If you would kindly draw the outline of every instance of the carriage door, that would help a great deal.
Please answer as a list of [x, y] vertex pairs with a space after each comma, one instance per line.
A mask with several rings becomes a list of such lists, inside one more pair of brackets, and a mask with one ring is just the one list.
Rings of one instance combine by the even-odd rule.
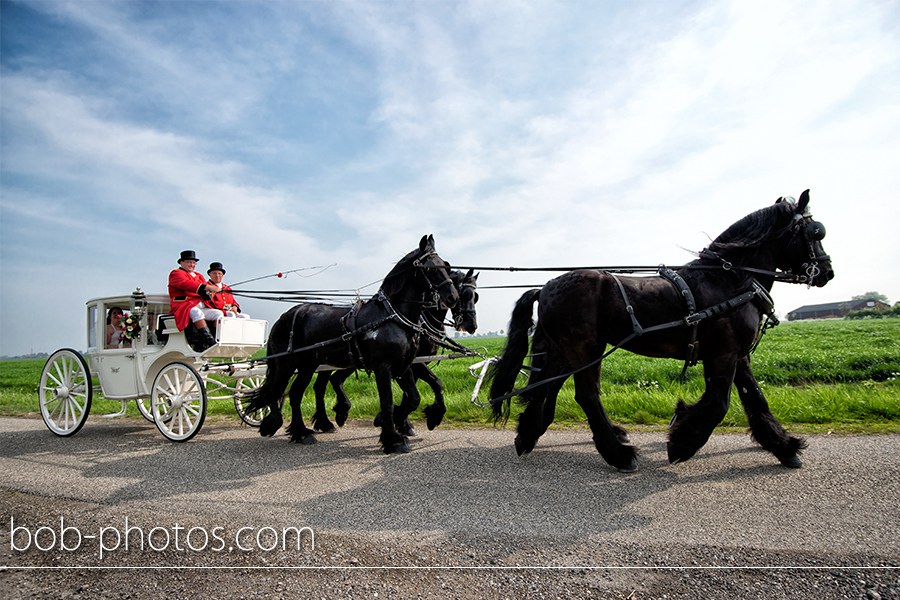
[[[105, 343], [105, 316], [104, 316], [103, 329], [104, 339], [98, 344], [100, 348], [96, 355], [95, 365], [104, 397], [111, 399], [121, 399], [138, 397], [136, 373], [136, 350], [129, 346], [106, 348]], [[108, 304], [103, 307], [101, 315], [105, 315], [115, 306], [127, 311], [131, 308], [127, 301], [120, 304]]]

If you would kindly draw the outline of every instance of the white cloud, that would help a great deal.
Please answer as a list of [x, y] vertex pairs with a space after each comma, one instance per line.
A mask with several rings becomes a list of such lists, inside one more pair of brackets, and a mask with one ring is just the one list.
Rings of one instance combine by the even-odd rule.
[[[3, 217], [78, 239], [80, 257], [62, 256], [49, 271], [72, 282], [78, 313], [69, 317], [80, 341], [81, 298], [120, 291], [137, 281], [162, 280], [179, 250], [193, 245], [204, 260], [223, 260], [238, 279], [313, 264], [340, 263], [304, 287], [354, 287], [377, 280], [426, 233], [435, 233], [439, 252], [452, 263], [506, 266], [677, 263], [690, 259], [679, 247], [699, 249], [730, 223], [784, 195], [812, 188], [812, 210], [830, 229], [825, 248], [833, 255], [838, 278], [821, 290], [776, 286], [779, 310], [839, 299], [874, 288], [900, 300], [892, 226], [897, 220], [898, 97], [896, 16], [888, 4], [741, 2], [648, 7], [610, 3], [365, 3], [192, 4], [183, 18], [177, 3], [145, 20], [122, 4], [40, 4], [59, 18], [96, 36], [85, 52], [98, 62], [83, 66], [105, 74], [93, 80], [67, 61], [14, 71], [4, 57]], [[478, 308], [483, 329], [503, 329], [516, 291], [484, 292]], [[132, 271], [111, 281], [96, 277], [112, 243], [126, 257], [137, 238], [142, 256], [123, 260]], [[3, 261], [4, 331], [23, 302], [5, 290], [21, 288], [28, 275]], [[540, 283], [554, 274], [489, 273], [478, 280], [483, 285]], [[4, 257], [29, 253], [33, 242], [4, 226]], [[147, 236], [116, 229], [131, 218], [146, 224]], [[30, 306], [46, 305], [39, 292], [27, 297]], [[58, 331], [46, 332], [39, 339], [60, 339]], [[93, 245], [84, 232], [99, 232]]]

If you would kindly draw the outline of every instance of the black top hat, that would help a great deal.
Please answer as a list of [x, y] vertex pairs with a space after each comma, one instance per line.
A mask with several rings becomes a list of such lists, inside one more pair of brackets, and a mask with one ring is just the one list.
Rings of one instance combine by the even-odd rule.
[[224, 275], [226, 272], [221, 262], [215, 262], [211, 263], [208, 270], [208, 275], [211, 271], [216, 270], [221, 271]]
[[196, 261], [197, 259], [196, 254], [195, 256], [195, 251], [191, 250], [186, 250], [181, 252], [180, 257], [177, 262], [180, 264], [183, 261], [188, 260], [192, 260]]

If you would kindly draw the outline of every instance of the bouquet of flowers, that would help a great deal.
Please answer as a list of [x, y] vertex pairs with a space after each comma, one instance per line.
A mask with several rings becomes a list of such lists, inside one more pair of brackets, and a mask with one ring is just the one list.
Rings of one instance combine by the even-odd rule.
[[121, 326], [124, 335], [127, 339], [131, 340], [137, 337], [141, 331], [140, 320], [137, 316], [132, 314], [123, 318], [121, 322]]

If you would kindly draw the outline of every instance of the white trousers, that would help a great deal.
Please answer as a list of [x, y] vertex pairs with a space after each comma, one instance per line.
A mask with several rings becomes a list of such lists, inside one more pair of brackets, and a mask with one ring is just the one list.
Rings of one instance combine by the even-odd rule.
[[222, 311], [206, 307], [202, 304], [198, 304], [190, 310], [189, 314], [191, 321], [195, 323], [200, 320], [215, 321], [225, 316]]

